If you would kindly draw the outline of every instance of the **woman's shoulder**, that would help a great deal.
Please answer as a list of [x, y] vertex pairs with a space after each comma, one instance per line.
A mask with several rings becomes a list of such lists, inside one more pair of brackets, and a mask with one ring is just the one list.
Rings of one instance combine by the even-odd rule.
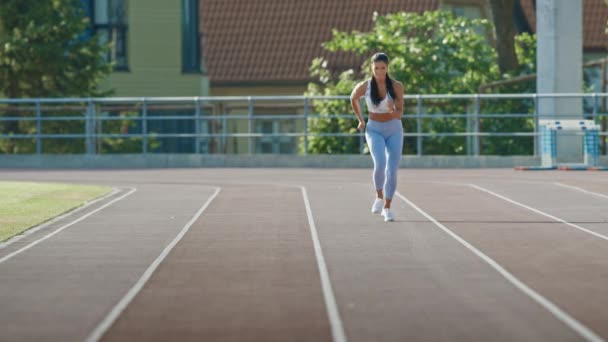
[[393, 85], [397, 85], [398, 86], [403, 87], [402, 81], [401, 83], [400, 81], [395, 79], [391, 79], [393, 83]]
[[367, 90], [367, 85], [368, 87], [369, 80], [364, 80], [356, 84], [355, 89], [356, 90], [361, 90], [359, 91]]
[[400, 81], [393, 79], [392, 78], [393, 86], [395, 89], [399, 89], [403, 90], [404, 89], [403, 85]]
[[351, 94], [351, 98], [357, 98], [364, 95], [366, 93], [367, 89], [367, 83], [366, 81], [362, 81], [362, 82], [357, 83], [353, 89], [352, 93]]

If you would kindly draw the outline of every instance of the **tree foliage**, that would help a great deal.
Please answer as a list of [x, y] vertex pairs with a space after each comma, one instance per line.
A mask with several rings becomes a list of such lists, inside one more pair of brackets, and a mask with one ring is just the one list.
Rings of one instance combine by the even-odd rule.
[[[110, 92], [100, 90], [99, 84], [112, 70], [112, 65], [105, 60], [104, 55], [109, 47], [100, 44], [95, 36], [89, 36], [85, 34], [90, 21], [85, 17], [80, 0], [2, 0], [0, 4], [0, 94], [10, 98], [75, 97], [105, 96]], [[46, 120], [41, 127], [41, 133], [64, 134], [82, 134], [84, 130], [84, 120], [76, 121], [62, 121]], [[48, 139], [43, 142], [43, 150], [55, 153], [79, 153], [84, 149], [83, 139]], [[0, 134], [34, 134], [37, 130], [35, 121], [17, 120], [0, 122]], [[35, 150], [35, 141], [31, 139], [0, 139], [0, 151], [7, 153], [30, 153]], [[86, 106], [72, 106], [68, 108], [43, 108], [43, 116], [66, 116], [83, 117]], [[0, 108], [0, 115], [7, 117], [32, 117], [35, 111], [32, 105], [23, 106], [10, 105]]]
[[[471, 19], [455, 16], [445, 10], [421, 13], [397, 13], [374, 17], [374, 27], [368, 32], [333, 32], [333, 39], [323, 45], [329, 51], [345, 51], [354, 53], [366, 59], [359, 71], [347, 70], [334, 79], [327, 67], [327, 62], [321, 59], [314, 60], [310, 72], [320, 81], [309, 84], [308, 95], [348, 95], [356, 83], [370, 77], [370, 56], [379, 51], [387, 53], [391, 59], [389, 69], [390, 75], [403, 83], [405, 94], [476, 94], [480, 85], [501, 79], [495, 49], [487, 42], [486, 35], [493, 30], [491, 24], [486, 19]], [[435, 133], [466, 132], [471, 123], [465, 118], [450, 114], [465, 114], [473, 111], [473, 103], [468, 100], [425, 100], [423, 107], [424, 113], [438, 116], [422, 121], [423, 132], [431, 135]], [[312, 133], [333, 132], [355, 132], [356, 120], [331, 118], [335, 113], [352, 113], [349, 103], [344, 101], [315, 101], [314, 108], [318, 116], [308, 124]], [[424, 137], [423, 154], [466, 154], [466, 137], [435, 136]], [[308, 149], [309, 153], [359, 153], [360, 146], [342, 139], [319, 137], [309, 141]], [[534, 38], [529, 36], [517, 38], [521, 72], [534, 71], [535, 57], [530, 55], [535, 49]], [[417, 105], [416, 101], [405, 101], [404, 132], [413, 133], [417, 131], [415, 116]], [[508, 131], [512, 121], [500, 120], [487, 129]], [[404, 153], [416, 153], [415, 138], [405, 138]], [[504, 104], [497, 107], [487, 106], [486, 110], [504, 110]], [[519, 126], [521, 122], [513, 124]]]
[[89, 22], [82, 10], [80, 0], [55, 0], [49, 1], [27, 0], [3, 0], [0, 4], [0, 92], [10, 98], [33, 97], [61, 97], [76, 96], [80, 97], [104, 95], [97, 86], [111, 71], [113, 67], [102, 57], [108, 46], [101, 46], [95, 37], [84, 37]]

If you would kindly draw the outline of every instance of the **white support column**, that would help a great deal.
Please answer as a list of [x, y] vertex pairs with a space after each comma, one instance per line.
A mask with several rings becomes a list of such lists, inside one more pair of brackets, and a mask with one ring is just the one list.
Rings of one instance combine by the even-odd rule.
[[[537, 22], [537, 93], [583, 93], [582, 83], [583, 79], [582, 73], [583, 53], [582, 36], [582, 0], [537, 0], [536, 4]], [[581, 119], [583, 112], [582, 99], [576, 98], [539, 98], [539, 114], [541, 119]], [[582, 162], [583, 156], [581, 136], [566, 136], [558, 133], [557, 142], [557, 161], [562, 162]]]

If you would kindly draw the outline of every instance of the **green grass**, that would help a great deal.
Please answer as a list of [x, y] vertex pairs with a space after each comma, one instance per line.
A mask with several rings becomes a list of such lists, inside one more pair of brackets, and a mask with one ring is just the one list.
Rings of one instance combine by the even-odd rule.
[[110, 192], [110, 187], [76, 185], [66, 184], [20, 182], [0, 182], [0, 243], [30, 228], [40, 224], [70, 210], [80, 206], [86, 202], [92, 200]]

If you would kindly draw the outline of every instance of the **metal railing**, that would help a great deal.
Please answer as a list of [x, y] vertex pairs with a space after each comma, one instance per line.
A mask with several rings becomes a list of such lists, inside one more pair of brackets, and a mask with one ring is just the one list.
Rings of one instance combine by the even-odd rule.
[[[364, 152], [364, 133], [345, 131], [319, 132], [315, 127], [322, 120], [355, 119], [349, 108], [349, 96], [225, 96], [219, 97], [106, 98], [0, 99], [0, 150], [4, 153], [125, 153], [183, 152], [190, 153], [308, 153], [312, 138], [327, 137], [358, 139], [360, 153]], [[539, 102], [545, 99], [581, 99], [583, 118], [594, 120], [601, 125], [602, 154], [606, 154], [606, 93], [584, 94], [482, 94], [460, 95], [406, 95], [403, 122], [405, 129], [404, 135], [411, 154], [421, 155], [434, 153], [424, 151], [434, 144], [441, 144], [432, 139], [462, 139], [462, 150], [456, 153], [476, 156], [486, 153], [487, 139], [527, 139], [531, 141], [530, 156], [538, 153], [538, 138]], [[343, 112], [328, 113], [327, 108], [320, 110], [332, 100]], [[503, 105], [506, 109], [517, 107], [517, 111], [504, 110], [495, 101], [520, 101], [515, 104]], [[520, 126], [519, 130], [505, 129], [517, 119]]]

